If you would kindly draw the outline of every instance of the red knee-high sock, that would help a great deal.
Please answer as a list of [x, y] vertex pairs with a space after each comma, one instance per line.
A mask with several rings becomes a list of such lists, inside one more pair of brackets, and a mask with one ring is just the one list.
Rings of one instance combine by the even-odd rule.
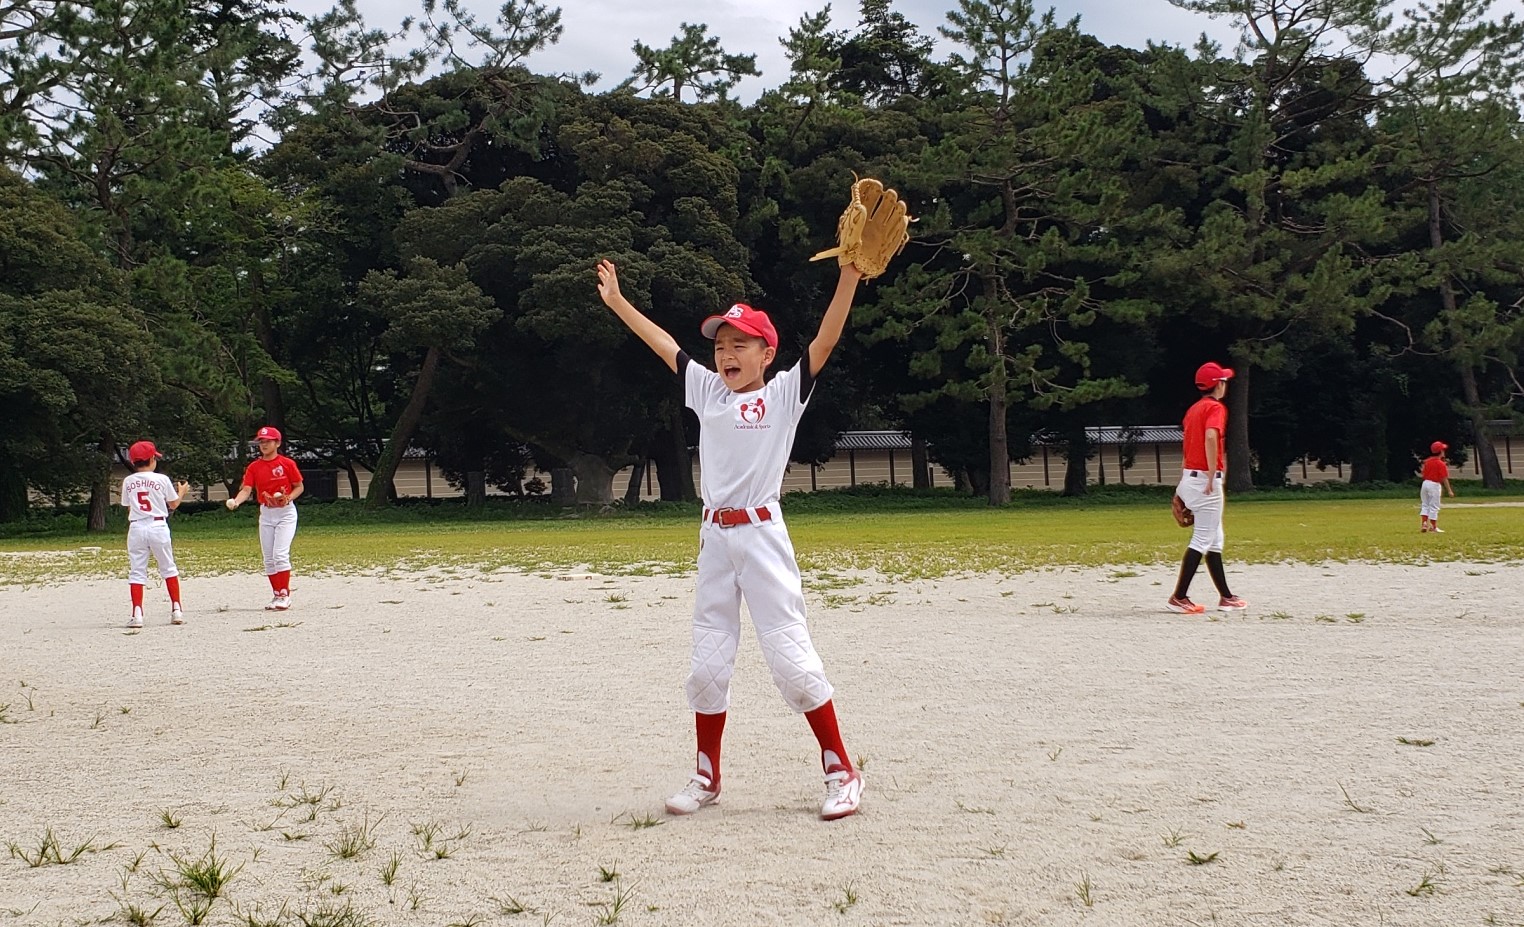
[[143, 604], [144, 585], [140, 583], [131, 583], [130, 588], [131, 602], [134, 609], [141, 608]]
[[272, 589], [272, 592], [278, 594], [281, 588], [280, 581], [280, 572], [268, 574], [267, 579], [269, 582]]
[[852, 764], [842, 742], [833, 702], [828, 700], [822, 706], [804, 714], [822, 749], [822, 764], [826, 773], [839, 769], [852, 770]]
[[178, 606], [181, 601], [180, 586], [178, 576], [165, 578], [165, 582], [166, 588], [173, 605]]
[[289, 583], [291, 574], [291, 570], [285, 570], [277, 574], [278, 580], [277, 593], [283, 595], [289, 595]]
[[717, 791], [720, 780], [720, 759], [722, 735], [726, 720], [726, 712], [713, 714], [695, 713], [695, 725], [697, 737], [697, 752], [696, 765], [697, 771], [709, 778], [711, 791]]

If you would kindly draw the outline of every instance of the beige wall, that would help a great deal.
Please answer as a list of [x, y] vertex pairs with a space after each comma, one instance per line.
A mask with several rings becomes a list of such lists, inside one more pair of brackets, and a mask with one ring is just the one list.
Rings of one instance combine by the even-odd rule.
[[[906, 486], [912, 485], [910, 450], [845, 450], [818, 468], [792, 463], [784, 477], [783, 492], [836, 488], [867, 483], [882, 483]], [[1106, 484], [1172, 484], [1177, 483], [1182, 465], [1180, 447], [1173, 443], [1167, 445], [1139, 444], [1132, 468], [1121, 471], [1117, 446], [1104, 446], [1089, 463], [1089, 482], [1100, 483], [1102, 468]], [[422, 458], [408, 458], [401, 464], [394, 480], [398, 494], [407, 497], [454, 498], [464, 493], [449, 484], [437, 467], [427, 466]], [[1039, 448], [1031, 460], [1011, 466], [1012, 488], [1061, 489], [1066, 461], [1056, 450]], [[1348, 467], [1338, 466], [1321, 469], [1315, 460], [1295, 462], [1286, 473], [1292, 485], [1348, 480]], [[1495, 443], [1505, 478], [1524, 478], [1524, 442], [1500, 437]], [[659, 484], [654, 463], [647, 471], [641, 487], [641, 500], [659, 499]], [[193, 486], [190, 498], [220, 501], [228, 496], [219, 483], [210, 487]], [[1467, 479], [1480, 476], [1474, 453], [1466, 465], [1454, 472], [1455, 477]], [[622, 498], [631, 472], [628, 468], [616, 474], [613, 485], [615, 498]], [[940, 467], [933, 467], [932, 484], [938, 487], [954, 485], [951, 475]], [[350, 498], [348, 475], [340, 471], [337, 486], [339, 498]], [[125, 470], [118, 466], [113, 475], [113, 505]], [[363, 471], [359, 474], [360, 496], [368, 490], [371, 474]], [[536, 472], [541, 479], [549, 486], [550, 473]], [[698, 462], [693, 467], [695, 486], [700, 478]]]

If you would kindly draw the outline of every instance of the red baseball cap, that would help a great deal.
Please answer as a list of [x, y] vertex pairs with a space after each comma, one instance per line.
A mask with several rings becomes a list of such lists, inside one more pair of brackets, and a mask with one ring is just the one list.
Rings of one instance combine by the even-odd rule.
[[144, 440], [133, 443], [128, 450], [128, 459], [132, 461], [143, 461], [163, 457], [152, 442]]
[[1445, 443], [1440, 441], [1436, 441], [1431, 444], [1431, 453], [1438, 454], [1444, 452], [1449, 446]]
[[282, 434], [278, 429], [272, 426], [264, 426], [259, 429], [253, 439], [255, 441], [272, 440], [278, 442], [282, 441]]
[[1202, 390], [1209, 390], [1214, 388], [1218, 383], [1234, 378], [1234, 370], [1226, 368], [1215, 362], [1208, 362], [1199, 367], [1195, 375], [1195, 382], [1197, 387]]
[[722, 315], [715, 315], [705, 319], [701, 326], [701, 332], [707, 338], [714, 339], [721, 325], [729, 324], [750, 335], [763, 338], [771, 348], [777, 349], [779, 338], [776, 330], [767, 313], [739, 303], [734, 305]]

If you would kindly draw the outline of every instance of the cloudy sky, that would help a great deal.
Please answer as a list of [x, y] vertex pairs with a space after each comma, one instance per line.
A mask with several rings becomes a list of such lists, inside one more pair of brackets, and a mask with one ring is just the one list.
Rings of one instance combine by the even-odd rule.
[[[748, 102], [786, 77], [789, 68], [778, 40], [805, 15], [819, 11], [827, 0], [545, 0], [548, 6], [561, 8], [564, 31], [560, 42], [534, 55], [527, 64], [540, 73], [580, 73], [591, 70], [603, 75], [595, 90], [609, 89], [631, 74], [635, 61], [631, 46], [636, 39], [657, 48], [667, 46], [685, 21], [704, 23], [729, 54], [755, 54], [762, 77], [745, 80], [736, 90], [736, 97]], [[1039, 12], [1052, 7], [1061, 22], [1079, 15], [1082, 29], [1105, 43], [1140, 48], [1150, 41], [1189, 46], [1204, 32], [1231, 53], [1238, 39], [1236, 25], [1178, 8], [1164, 0], [1036, 0]], [[929, 37], [940, 39], [937, 27], [946, 24], [946, 11], [956, 6], [956, 0], [892, 0], [892, 8], [916, 24]], [[393, 29], [405, 17], [419, 15], [422, 0], [358, 0], [369, 26]], [[857, 24], [860, 0], [832, 0], [833, 27], [847, 30]], [[486, 22], [494, 20], [503, 0], [462, 0], [464, 6]], [[1493, 0], [1491, 18], [1524, 14], [1524, 0]], [[286, 0], [292, 9], [307, 14], [326, 12], [335, 0]], [[1393, 10], [1409, 5], [1401, 0], [1392, 0]]]
[[[637, 38], [654, 47], [667, 46], [683, 22], [704, 22], [729, 53], [755, 53], [762, 78], [749, 80], [738, 88], [738, 95], [748, 100], [787, 76], [788, 65], [778, 41], [805, 16], [823, 8], [824, 0], [710, 0], [701, 4], [686, 0], [566, 0], [562, 4], [564, 32], [558, 45], [539, 54], [535, 60], [536, 69], [551, 71], [590, 69], [600, 71], [611, 85], [628, 76], [635, 63], [631, 45]], [[1192, 43], [1204, 28], [1221, 31], [1222, 26], [1205, 17], [1175, 8], [1166, 0], [1061, 0], [1053, 5], [1061, 22], [1079, 14], [1083, 28], [1107, 43], [1141, 47], [1148, 39]], [[938, 38], [937, 26], [946, 24], [946, 11], [955, 5], [949, 0], [896, 0], [892, 8], [919, 26], [924, 34]], [[858, 22], [858, 0], [837, 0], [832, 4], [833, 24], [838, 28], [850, 28]], [[487, 6], [491, 0], [471, 0]]]
[[[529, 59], [530, 67], [543, 73], [597, 71], [604, 77], [598, 89], [611, 87], [630, 74], [635, 62], [631, 47], [636, 38], [654, 47], [666, 47], [684, 22], [703, 22], [727, 52], [756, 54], [762, 77], [746, 80], [736, 92], [745, 101], [781, 81], [789, 69], [778, 40], [805, 15], [822, 9], [825, 0], [558, 0], [548, 0], [548, 5], [561, 7], [564, 31], [560, 42]], [[1178, 9], [1166, 0], [1057, 0], [1053, 5], [1061, 22], [1080, 15], [1082, 29], [1107, 43], [1141, 48], [1148, 40], [1190, 45], [1204, 30], [1231, 48], [1236, 35], [1231, 29], [1204, 16]], [[938, 37], [937, 27], [946, 23], [946, 11], [955, 5], [954, 0], [895, 0], [892, 8], [919, 26], [927, 36]], [[389, 27], [420, 10], [419, 0], [363, 0], [358, 4], [372, 27]], [[859, 0], [834, 0], [832, 7], [835, 28], [850, 28], [856, 24]], [[502, 0], [464, 0], [464, 5], [483, 20], [494, 20]], [[322, 12], [333, 5], [331, 0], [290, 0], [291, 7], [306, 14]]]

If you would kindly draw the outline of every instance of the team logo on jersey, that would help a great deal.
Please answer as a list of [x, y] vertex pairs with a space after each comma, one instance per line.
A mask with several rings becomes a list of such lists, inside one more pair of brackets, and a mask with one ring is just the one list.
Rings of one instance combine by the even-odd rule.
[[760, 424], [765, 416], [766, 410], [763, 398], [759, 396], [750, 402], [742, 402], [738, 408], [742, 422], [753, 425]]
[[285, 474], [283, 465], [277, 465], [271, 469], [271, 476], [278, 478], [282, 478]]

